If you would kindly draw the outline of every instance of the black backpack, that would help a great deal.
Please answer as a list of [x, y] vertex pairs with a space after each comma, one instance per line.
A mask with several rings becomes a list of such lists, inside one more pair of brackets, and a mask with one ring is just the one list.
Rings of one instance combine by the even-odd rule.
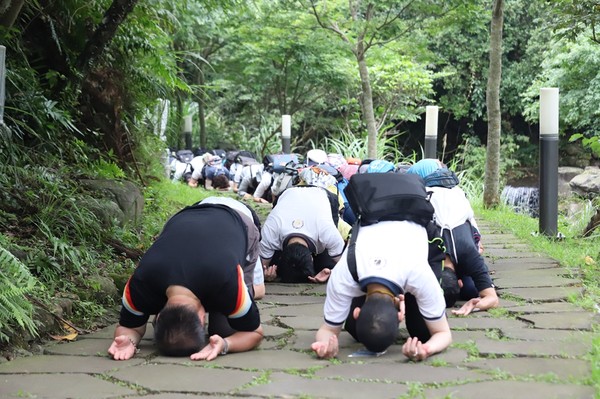
[[357, 220], [353, 226], [351, 238], [348, 248], [348, 263], [349, 269], [355, 281], [359, 281], [356, 270], [355, 243], [360, 226], [370, 225], [383, 221], [412, 221], [426, 228], [433, 219], [434, 209], [429, 200], [430, 195], [426, 190], [423, 180], [416, 174], [372, 173], [370, 174], [356, 174], [351, 177], [347, 186], [344, 191], [350, 206], [357, 216]]

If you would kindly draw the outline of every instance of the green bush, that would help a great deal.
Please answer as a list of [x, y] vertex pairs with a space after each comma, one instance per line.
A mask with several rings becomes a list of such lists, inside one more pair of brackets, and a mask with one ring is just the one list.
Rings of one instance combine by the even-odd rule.
[[37, 336], [37, 329], [32, 317], [33, 309], [31, 303], [27, 300], [26, 295], [34, 293], [37, 288], [37, 281], [31, 274], [25, 265], [21, 262], [5, 248], [0, 245], [0, 263], [2, 267], [0, 270], [0, 342], [8, 342], [13, 335], [18, 335], [21, 330], [27, 330], [32, 336]]

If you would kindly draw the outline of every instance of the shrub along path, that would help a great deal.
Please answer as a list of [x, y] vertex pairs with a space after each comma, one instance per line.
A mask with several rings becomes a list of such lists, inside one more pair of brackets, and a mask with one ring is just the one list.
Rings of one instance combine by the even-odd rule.
[[360, 347], [344, 332], [340, 338], [341, 351], [337, 360], [317, 360], [308, 349], [320, 324], [325, 290], [323, 285], [297, 285], [267, 284], [267, 297], [259, 303], [267, 337], [259, 349], [246, 353], [225, 355], [209, 363], [157, 356], [148, 332], [140, 345], [141, 351], [133, 360], [122, 362], [111, 361], [105, 354], [112, 338], [113, 327], [79, 338], [76, 342], [47, 345], [43, 355], [21, 358], [0, 364], [0, 397], [75, 398], [147, 398], [188, 399], [192, 397], [257, 398], [465, 398], [483, 399], [504, 398], [593, 398], [595, 394], [590, 363], [586, 358], [592, 347], [593, 325], [598, 322], [597, 316], [567, 302], [566, 298], [582, 289], [577, 279], [572, 278], [553, 260], [531, 251], [514, 237], [481, 222], [487, 259], [501, 298], [501, 309], [491, 312], [479, 312], [464, 318], [449, 316], [455, 342], [448, 350], [421, 363], [413, 363], [402, 356], [399, 344], [391, 347], [385, 355], [377, 358], [347, 357]]

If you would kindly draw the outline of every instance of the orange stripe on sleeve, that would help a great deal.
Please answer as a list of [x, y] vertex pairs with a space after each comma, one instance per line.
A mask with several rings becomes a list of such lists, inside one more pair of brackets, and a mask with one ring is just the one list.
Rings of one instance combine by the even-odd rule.
[[234, 311], [227, 317], [232, 318], [238, 318], [243, 316], [247, 313], [251, 306], [252, 302], [247, 288], [244, 282], [243, 275], [243, 270], [239, 264], [237, 267], [238, 277], [237, 275], [238, 284], [238, 288], [236, 304]]
[[123, 292], [122, 301], [123, 306], [131, 313], [137, 316], [141, 316], [144, 314], [138, 310], [133, 303], [131, 296], [130, 289], [130, 282], [132, 277], [130, 277], [126, 284]]

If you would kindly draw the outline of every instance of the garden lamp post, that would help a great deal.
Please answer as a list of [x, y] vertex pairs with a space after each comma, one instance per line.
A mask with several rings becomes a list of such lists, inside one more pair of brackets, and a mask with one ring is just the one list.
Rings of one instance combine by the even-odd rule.
[[191, 150], [192, 148], [192, 116], [190, 115], [186, 115], [185, 117], [184, 115], [183, 131], [185, 146], [185, 148]]
[[540, 131], [539, 135], [540, 141], [540, 168], [539, 172], [540, 206], [539, 229], [541, 233], [552, 238], [556, 238], [558, 234], [557, 228], [558, 214], [558, 154], [559, 132], [559, 88], [541, 88], [540, 93]]
[[282, 152], [285, 154], [291, 154], [291, 115], [282, 115]]
[[438, 118], [439, 106], [427, 106], [426, 109], [425, 132], [424, 154], [425, 158], [433, 158], [437, 159], [437, 146], [438, 124]]

